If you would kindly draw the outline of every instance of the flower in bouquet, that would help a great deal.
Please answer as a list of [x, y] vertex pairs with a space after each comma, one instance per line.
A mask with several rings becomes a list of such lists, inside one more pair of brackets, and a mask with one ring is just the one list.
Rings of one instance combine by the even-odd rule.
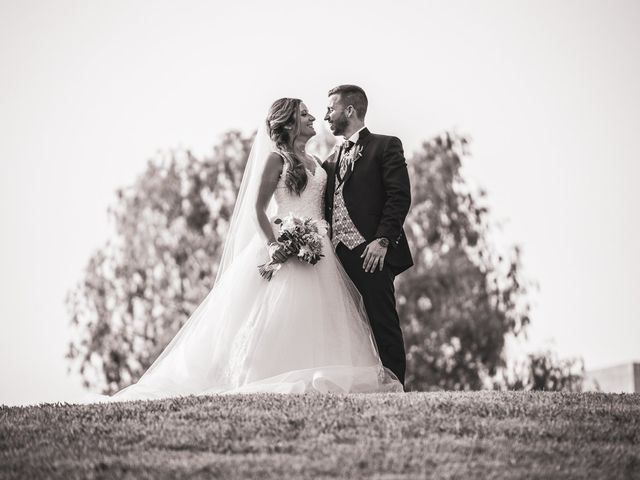
[[[277, 239], [278, 245], [282, 248], [285, 254], [295, 256], [301, 261], [314, 265], [324, 256], [322, 253], [322, 238], [326, 234], [328, 227], [327, 223], [323, 220], [315, 220], [308, 217], [297, 217], [291, 213], [282, 219], [278, 218], [273, 222], [280, 227]], [[258, 267], [260, 275], [269, 281], [275, 273], [281, 268], [282, 264], [273, 260]]]

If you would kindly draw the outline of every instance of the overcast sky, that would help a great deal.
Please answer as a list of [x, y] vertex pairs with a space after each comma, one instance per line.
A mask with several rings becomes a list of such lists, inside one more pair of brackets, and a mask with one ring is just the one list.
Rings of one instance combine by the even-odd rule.
[[125, 1], [0, 1], [0, 382], [0, 404], [68, 400], [82, 394], [78, 376], [67, 376], [64, 355], [71, 331], [64, 307], [65, 293], [76, 284], [91, 253], [106, 241], [109, 232], [106, 211], [118, 187], [130, 185], [156, 151], [186, 146], [198, 153], [208, 152], [224, 130], [237, 127], [248, 132], [257, 126], [269, 103], [280, 96], [302, 97], [316, 117], [323, 117], [327, 89], [344, 82], [364, 86], [370, 100], [367, 124], [375, 132], [400, 136], [409, 154], [430, 136], [452, 127], [473, 137], [472, 156], [465, 167], [469, 180], [487, 189], [494, 219], [504, 221], [503, 241], [522, 245], [526, 275], [539, 283], [530, 331], [532, 346], [552, 345], [563, 356], [580, 355], [589, 369], [640, 359], [640, 281], [640, 226], [638, 182], [640, 175], [640, 4], [636, 1], [541, 1], [267, 2]]

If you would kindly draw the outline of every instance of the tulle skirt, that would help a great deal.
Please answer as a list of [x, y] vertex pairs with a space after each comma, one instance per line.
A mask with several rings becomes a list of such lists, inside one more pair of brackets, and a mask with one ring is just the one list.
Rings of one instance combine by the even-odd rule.
[[115, 394], [111, 400], [146, 399], [188, 395], [267, 392], [280, 393], [333, 393], [402, 391], [402, 386], [391, 371], [382, 366], [360, 295], [337, 259], [328, 236], [323, 239], [323, 258], [314, 266], [291, 257], [269, 282], [260, 276], [257, 266], [269, 260], [263, 242], [257, 236], [233, 263], [159, 357], [139, 381]]

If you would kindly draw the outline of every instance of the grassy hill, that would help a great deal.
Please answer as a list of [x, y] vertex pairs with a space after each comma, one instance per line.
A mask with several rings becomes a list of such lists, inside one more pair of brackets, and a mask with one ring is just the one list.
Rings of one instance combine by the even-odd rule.
[[181, 398], [160, 401], [86, 405], [46, 405], [30, 407], [0, 407], [0, 478], [203, 478], [255, 478], [266, 479], [301, 478], [374, 478], [386, 479], [425, 478], [459, 479], [640, 478], [640, 395], [628, 395], [491, 392], [458, 393], [422, 393], [336, 396], [311, 395], [299, 396], [260, 395]]

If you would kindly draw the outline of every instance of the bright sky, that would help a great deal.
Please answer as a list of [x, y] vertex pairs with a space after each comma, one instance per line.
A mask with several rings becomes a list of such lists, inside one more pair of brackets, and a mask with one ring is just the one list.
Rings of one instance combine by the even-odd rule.
[[640, 282], [640, 214], [640, 145], [636, 139], [640, 130], [640, 4], [636, 1], [468, 1], [416, 2], [332, 1], [213, 2], [180, 1], [0, 1], [0, 340], [0, 404], [69, 400], [83, 393], [78, 376], [67, 376], [64, 355], [71, 331], [64, 306], [65, 293], [79, 280], [90, 254], [108, 238], [107, 210], [118, 187], [130, 184], [157, 150], [182, 146], [206, 153], [225, 129], [255, 129], [271, 100], [284, 95], [302, 97], [315, 115], [322, 118], [328, 89], [343, 82], [363, 85], [371, 101], [367, 124], [375, 132], [398, 135], [411, 153], [423, 140], [444, 129], [456, 128], [473, 136], [473, 157], [467, 164], [468, 178], [487, 189], [494, 218], [506, 222], [501, 238], [523, 246], [526, 274], [539, 283], [530, 332], [532, 345], [552, 344], [562, 356], [583, 355], [588, 369], [640, 359]]

